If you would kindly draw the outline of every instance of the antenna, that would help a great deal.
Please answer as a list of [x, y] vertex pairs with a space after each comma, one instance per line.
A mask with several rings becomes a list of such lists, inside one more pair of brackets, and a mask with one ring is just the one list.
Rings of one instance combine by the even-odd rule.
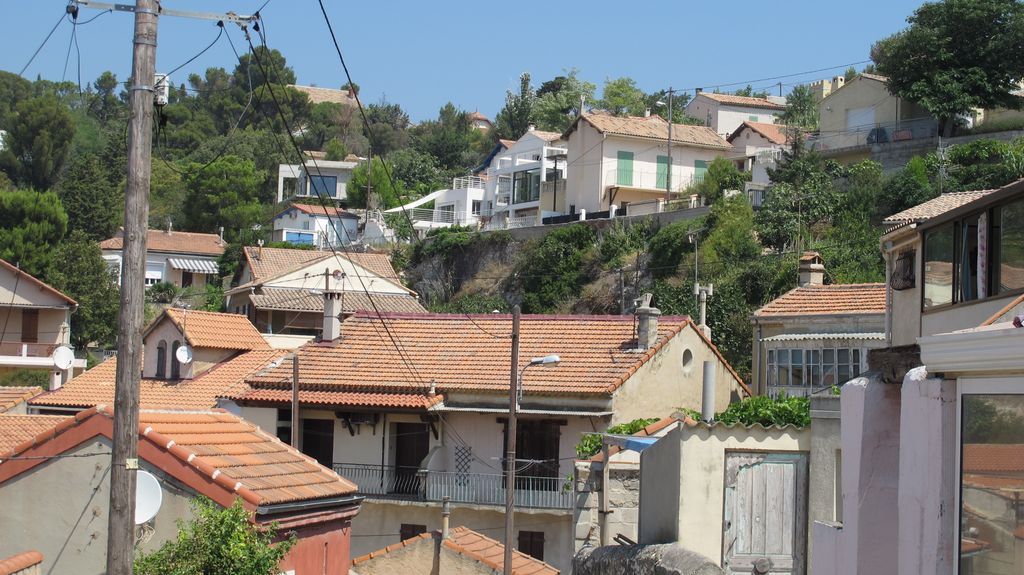
[[162, 490], [159, 482], [155, 476], [148, 472], [143, 470], [136, 471], [136, 502], [134, 524], [139, 525], [146, 523], [154, 518], [160, 509], [162, 502]]

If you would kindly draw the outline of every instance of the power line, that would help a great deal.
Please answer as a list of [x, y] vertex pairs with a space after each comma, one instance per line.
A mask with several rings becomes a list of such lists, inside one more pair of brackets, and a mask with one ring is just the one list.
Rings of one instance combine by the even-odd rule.
[[34, 52], [28, 61], [19, 72], [19, 76], [23, 75], [26, 70], [31, 64], [35, 58], [51, 37], [58, 27], [64, 20], [67, 12], [61, 14], [58, 20], [50, 31]]
[[865, 64], [873, 61], [869, 59], [860, 61], [799, 72], [788, 74], [729, 83], [707, 83], [702, 86], [697, 86], [675, 91], [694, 91], [707, 87], [712, 86], [716, 88], [739, 86], [781, 79], [789, 78], [843, 68]]

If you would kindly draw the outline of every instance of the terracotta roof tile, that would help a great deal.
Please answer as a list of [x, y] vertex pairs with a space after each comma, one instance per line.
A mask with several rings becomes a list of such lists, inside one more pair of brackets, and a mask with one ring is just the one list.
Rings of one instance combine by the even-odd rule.
[[780, 145], [786, 144], [789, 140], [788, 134], [786, 132], [787, 126], [780, 124], [774, 124], [745, 121], [726, 139], [731, 143], [744, 129], [749, 129], [759, 134], [772, 143]]
[[[195, 347], [241, 350], [254, 350], [269, 349], [269, 345], [245, 315], [168, 308], [165, 312], [166, 316], [183, 331], [188, 342]], [[154, 324], [160, 322], [159, 318]]]
[[527, 132], [547, 142], [554, 142], [560, 140], [562, 136], [561, 133], [538, 130], [534, 130]]
[[[283, 356], [286, 352], [278, 350], [259, 350], [245, 352], [216, 366], [195, 378], [176, 381], [143, 379], [140, 384], [140, 406], [149, 409], [209, 409], [217, 406], [217, 398], [241, 383], [249, 375], [263, 369], [273, 361]], [[33, 398], [29, 404], [38, 407], [54, 406], [61, 407], [89, 407], [102, 404], [112, 404], [114, 400], [116, 358], [111, 358], [71, 380], [59, 389]]]
[[20, 387], [10, 387], [0, 386], [0, 413], [4, 412], [42, 393], [42, 388], [30, 386]]
[[280, 211], [279, 214], [294, 208], [295, 209], [309, 215], [327, 215], [337, 217], [351, 218], [358, 219], [358, 216], [341, 208], [334, 206], [329, 206], [325, 207], [319, 205], [299, 203], [294, 203]]
[[68, 418], [67, 416], [47, 415], [0, 414], [0, 454], [8, 452], [25, 442], [34, 438]]
[[[659, 116], [654, 115], [647, 117], [619, 117], [606, 114], [586, 113], [580, 117], [588, 122], [601, 133], [657, 140], [667, 140], [669, 123]], [[718, 149], [731, 149], [731, 145], [710, 128], [703, 126], [697, 126], [678, 124], [674, 124], [672, 137], [673, 143], [698, 147]]]
[[[1024, 473], [1024, 444], [1019, 443], [1015, 444], [965, 444], [963, 448], [963, 469], [965, 473], [992, 473], [1011, 472], [1019, 474]], [[1024, 483], [1024, 476], [1017, 479], [1018, 483]]]
[[921, 223], [944, 214], [959, 207], [989, 195], [998, 190], [981, 190], [977, 191], [954, 192], [946, 193], [923, 203], [887, 217], [883, 221], [890, 231], [896, 227], [912, 223]]
[[[77, 302], [73, 299], [56, 289], [35, 277], [22, 271], [17, 267], [3, 259], [0, 259], [0, 269], [6, 269], [11, 272], [18, 275], [18, 282], [28, 282], [36, 286], [41, 290], [46, 291], [64, 300], [73, 306], [77, 306]], [[28, 290], [18, 290], [23, 293]], [[7, 301], [8, 304], [13, 303], [12, 301]]]
[[[249, 299], [256, 308], [267, 310], [280, 310], [306, 312], [324, 312], [323, 296], [311, 294], [306, 290], [263, 287], [259, 293], [250, 295]], [[381, 312], [424, 313], [427, 311], [413, 295], [379, 294], [372, 294], [372, 299], [364, 292], [345, 291], [343, 298], [343, 312], [348, 313], [356, 311], [374, 311], [374, 304]]]
[[471, 120], [481, 120], [489, 122], [491, 121], [488, 117], [477, 111], [468, 113]]
[[[342, 323], [342, 336], [333, 342], [306, 345], [299, 349], [301, 385], [306, 388], [363, 391], [423, 392], [433, 382], [439, 393], [456, 390], [502, 392], [508, 389], [508, 340], [511, 324], [510, 315], [486, 314], [471, 316], [450, 314], [386, 314], [387, 328], [402, 347], [402, 354], [395, 353], [394, 345], [375, 314], [358, 312]], [[659, 320], [659, 340], [653, 348], [642, 352], [636, 352], [632, 316], [580, 316], [524, 315], [521, 322], [520, 359], [523, 366], [533, 357], [556, 353], [562, 357], [558, 368], [526, 370], [523, 380], [523, 393], [552, 395], [575, 394], [609, 395], [660, 349], [665, 342], [691, 323], [688, 318], [665, 316]], [[273, 385], [291, 377], [291, 362], [286, 360], [279, 367], [247, 380], [255, 387], [265, 384]]]
[[0, 575], [13, 575], [36, 565], [43, 561], [43, 555], [39, 552], [33, 550], [14, 555], [0, 561]]
[[858, 75], [865, 78], [874, 80], [882, 82], [888, 82], [888, 77], [886, 76], [875, 74], [866, 73], [862, 73]]
[[[426, 409], [441, 402], [443, 398], [441, 395], [361, 392], [301, 390], [299, 397], [300, 404], [309, 405], [321, 405], [339, 407], [418, 409]], [[258, 389], [245, 389], [227, 394], [225, 398], [248, 403], [258, 403], [265, 402], [278, 404], [291, 402], [292, 392], [290, 387], [270, 388], [262, 387]]]
[[869, 314], [884, 315], [886, 310], [885, 283], [867, 283], [865, 284], [846, 284], [812, 285], [795, 288], [754, 312], [754, 317], [774, 317], [820, 315]]
[[[244, 247], [245, 255], [253, 277], [253, 282], [257, 283], [285, 272], [301, 268], [303, 264], [311, 263], [332, 256], [331, 252], [282, 248], [270, 248]], [[401, 281], [391, 264], [389, 255], [384, 253], [368, 252], [361, 253], [339, 253], [338, 257], [343, 257], [377, 275], [399, 283]]]
[[785, 110], [786, 106], [782, 104], [775, 103], [765, 98], [758, 98], [717, 93], [705, 92], [700, 92], [696, 97], [703, 96], [723, 104], [747, 107], [760, 108], [775, 110]]
[[[217, 234], [159, 230], [149, 229], [147, 235], [147, 251], [156, 252], [212, 256], [216, 257], [222, 255], [227, 245]], [[112, 250], [123, 250], [123, 229], [120, 229], [115, 237], [104, 240], [99, 244], [101, 249]]]

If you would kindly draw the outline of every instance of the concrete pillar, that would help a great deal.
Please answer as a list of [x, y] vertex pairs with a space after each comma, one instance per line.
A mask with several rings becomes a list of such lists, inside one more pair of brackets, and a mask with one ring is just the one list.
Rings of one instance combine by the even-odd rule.
[[900, 435], [899, 504], [899, 574], [904, 575], [924, 573], [942, 575], [953, 575], [956, 547], [955, 518], [955, 460], [957, 453], [955, 442], [956, 414], [956, 381], [928, 377], [925, 366], [907, 372], [902, 387], [901, 428], [914, 432]]

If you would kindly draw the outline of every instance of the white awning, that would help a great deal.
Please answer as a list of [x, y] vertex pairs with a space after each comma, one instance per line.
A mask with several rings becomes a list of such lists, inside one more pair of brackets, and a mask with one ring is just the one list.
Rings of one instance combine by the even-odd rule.
[[168, 262], [172, 268], [195, 273], [208, 274], [218, 274], [218, 267], [216, 261], [195, 259], [177, 258], [169, 258]]
[[815, 340], [875, 340], [880, 341], [885, 340], [885, 334], [878, 332], [861, 332], [859, 333], [818, 333], [796, 334], [784, 334], [763, 338], [762, 342], [804, 341]]

